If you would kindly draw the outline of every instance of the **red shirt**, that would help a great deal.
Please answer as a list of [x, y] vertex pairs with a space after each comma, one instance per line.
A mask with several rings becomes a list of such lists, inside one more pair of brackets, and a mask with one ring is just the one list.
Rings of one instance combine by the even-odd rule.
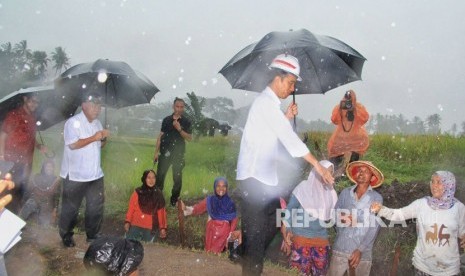
[[33, 115], [26, 112], [22, 106], [8, 113], [2, 125], [2, 131], [7, 134], [4, 151], [4, 157], [6, 161], [12, 161], [16, 163], [31, 164], [33, 159], [34, 148], [36, 142], [35, 138], [36, 132], [36, 119]]
[[[126, 216], [126, 222], [128, 222], [132, 225], [147, 229], [152, 229], [152, 216], [143, 213], [139, 207], [138, 196], [137, 192], [133, 192], [130, 199], [129, 206]], [[167, 229], [167, 214], [165, 208], [157, 209], [157, 214], [159, 226], [159, 229]]]

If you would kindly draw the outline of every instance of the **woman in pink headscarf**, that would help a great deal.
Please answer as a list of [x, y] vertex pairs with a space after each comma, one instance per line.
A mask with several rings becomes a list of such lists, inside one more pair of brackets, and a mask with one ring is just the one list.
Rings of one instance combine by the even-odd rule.
[[454, 174], [448, 171], [437, 171], [432, 175], [430, 186], [432, 196], [427, 196], [420, 199], [416, 200], [409, 205], [399, 209], [392, 209], [385, 207], [378, 203], [373, 203], [371, 207], [371, 211], [392, 221], [403, 221], [409, 219], [416, 218], [417, 228], [417, 243], [413, 253], [412, 259], [416, 276], [439, 275], [459, 275], [460, 271], [460, 260], [458, 238], [461, 240], [460, 246], [465, 249], [465, 205], [455, 198], [456, 182]]

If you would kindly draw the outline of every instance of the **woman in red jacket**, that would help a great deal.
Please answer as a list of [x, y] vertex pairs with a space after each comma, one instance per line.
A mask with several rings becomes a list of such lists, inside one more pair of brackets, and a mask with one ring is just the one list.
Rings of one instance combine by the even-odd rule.
[[141, 178], [142, 186], [136, 189], [131, 196], [124, 226], [126, 233], [126, 238], [149, 242], [153, 242], [158, 228], [160, 238], [166, 238], [167, 219], [167, 215], [165, 207], [165, 202], [162, 191], [155, 186], [156, 178], [155, 172], [152, 170], [145, 170]]

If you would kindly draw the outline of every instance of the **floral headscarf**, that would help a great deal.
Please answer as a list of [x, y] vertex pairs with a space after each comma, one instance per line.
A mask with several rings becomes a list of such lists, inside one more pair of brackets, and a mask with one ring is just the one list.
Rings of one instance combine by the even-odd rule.
[[426, 197], [429, 206], [435, 210], [441, 209], [444, 210], [452, 208], [457, 200], [454, 196], [456, 188], [456, 180], [454, 174], [448, 171], [436, 171], [433, 175], [438, 175], [444, 187], [444, 192], [440, 200], [439, 199], [429, 196]]

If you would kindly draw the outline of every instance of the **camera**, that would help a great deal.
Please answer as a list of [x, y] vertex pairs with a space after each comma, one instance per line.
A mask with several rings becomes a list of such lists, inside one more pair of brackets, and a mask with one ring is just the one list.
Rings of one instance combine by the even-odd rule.
[[341, 101], [340, 108], [342, 109], [349, 110], [353, 109], [352, 99], [351, 96], [351, 92], [349, 91], [347, 91], [344, 96], [344, 100]]

